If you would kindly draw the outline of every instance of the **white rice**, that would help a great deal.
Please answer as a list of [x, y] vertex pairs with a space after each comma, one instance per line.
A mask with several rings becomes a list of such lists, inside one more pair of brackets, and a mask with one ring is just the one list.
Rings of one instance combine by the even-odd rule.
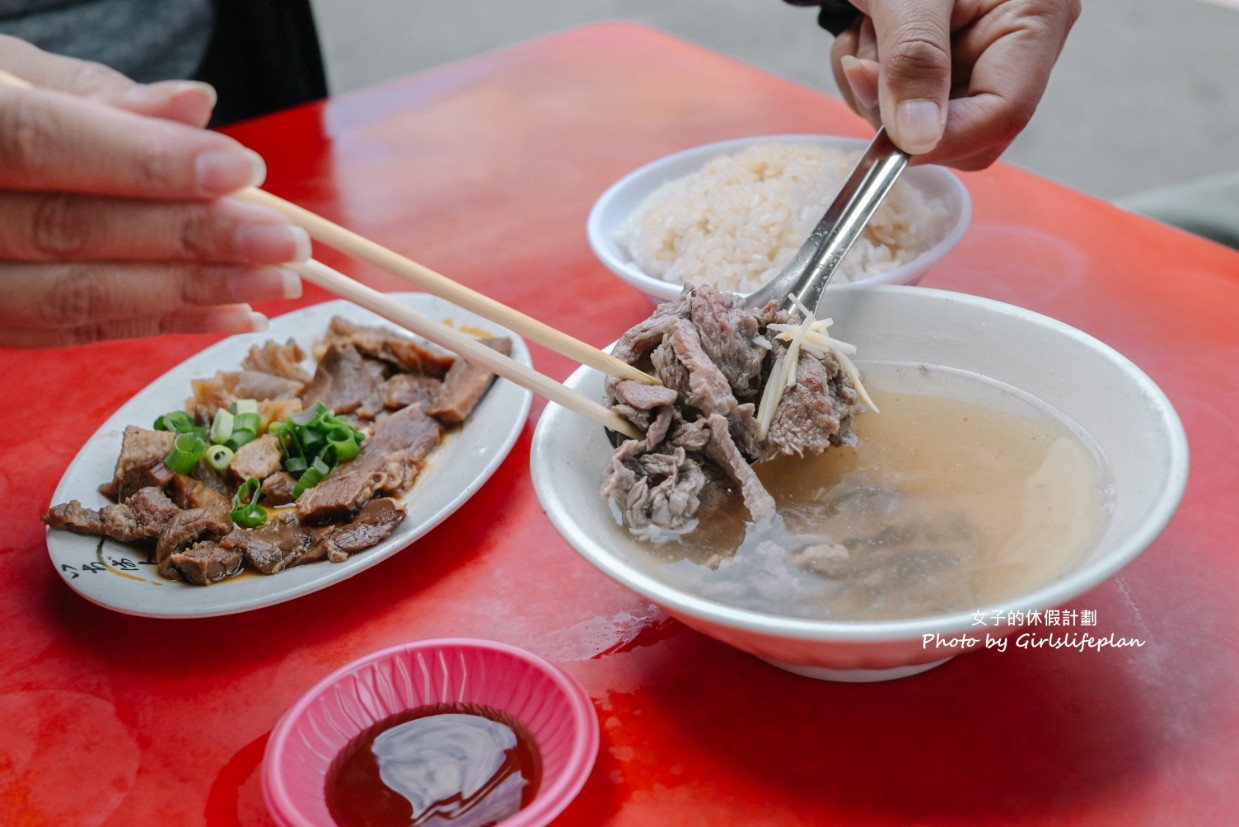
[[[617, 240], [638, 267], [647, 274], [674, 283], [712, 286], [724, 290], [751, 292], [782, 271], [803, 244], [859, 158], [859, 152], [850, 153], [809, 144], [769, 142], [711, 160], [698, 172], [664, 184], [645, 198], [617, 233]], [[852, 281], [881, 273], [908, 262], [943, 238], [948, 211], [903, 181], [897, 181], [837, 271], [835, 278]]]

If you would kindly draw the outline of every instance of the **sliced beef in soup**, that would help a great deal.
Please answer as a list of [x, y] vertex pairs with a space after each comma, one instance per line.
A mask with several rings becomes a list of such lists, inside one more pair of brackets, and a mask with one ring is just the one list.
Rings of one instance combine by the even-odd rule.
[[801, 349], [793, 382], [777, 403], [767, 429], [757, 414], [777, 357], [787, 354], [790, 346], [775, 338], [773, 325], [798, 325], [798, 316], [779, 310], [774, 303], [758, 309], [746, 307], [741, 296], [688, 286], [678, 299], [659, 305], [651, 317], [632, 328], [612, 349], [617, 357], [653, 374], [663, 383], [661, 388], [608, 376], [604, 386], [604, 403], [645, 432], [645, 439], [626, 442], [614, 453], [602, 495], [616, 498], [630, 530], [657, 540], [695, 530], [705, 508], [725, 502], [728, 491], [739, 494], [752, 520], [758, 522], [774, 515], [774, 502], [749, 465], [780, 453], [818, 453], [831, 446], [853, 442], [852, 415], [860, 409], [859, 396], [848, 374], [830, 352], [820, 359]]

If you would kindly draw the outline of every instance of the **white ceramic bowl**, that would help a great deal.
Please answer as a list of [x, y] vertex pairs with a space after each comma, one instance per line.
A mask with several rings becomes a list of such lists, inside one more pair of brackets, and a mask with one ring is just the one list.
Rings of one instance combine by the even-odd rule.
[[[587, 236], [593, 252], [614, 274], [642, 292], [656, 304], [677, 297], [683, 287], [643, 272], [629, 257], [617, 240], [617, 232], [640, 203], [662, 184], [694, 173], [715, 157], [741, 151], [755, 144], [771, 142], [816, 144], [828, 148], [852, 152], [862, 151], [868, 142], [862, 139], [834, 136], [788, 134], [745, 138], [714, 143], [684, 150], [649, 163], [624, 176], [605, 191], [592, 208], [587, 220]], [[915, 284], [958, 243], [971, 219], [971, 201], [968, 191], [957, 176], [945, 168], [937, 166], [917, 166], [906, 169], [900, 180], [919, 190], [928, 200], [936, 200], [946, 208], [947, 216], [939, 240], [913, 260], [889, 270], [852, 282], [834, 281], [829, 289], [834, 290], [862, 284]]]
[[[943, 662], [943, 653], [958, 654], [971, 648], [962, 638], [979, 635], [974, 611], [1041, 611], [1058, 606], [1102, 582], [1136, 558], [1157, 536], [1177, 508], [1188, 477], [1188, 449], [1182, 426], [1168, 399], [1144, 373], [1109, 346], [1056, 320], [1004, 303], [940, 290], [887, 285], [839, 291], [828, 298], [834, 336], [857, 345], [860, 362], [887, 361], [943, 366], [972, 372], [1023, 391], [1057, 410], [1092, 438], [1108, 466], [1113, 494], [1109, 519], [1090, 551], [1057, 581], [1002, 603], [938, 616], [886, 621], [830, 621], [788, 617], [737, 608], [681, 590], [659, 575], [658, 565], [618, 522], [598, 491], [612, 450], [602, 428], [555, 405], [548, 405], [537, 426], [532, 447], [532, 478], [543, 508], [559, 532], [581, 555], [613, 579], [651, 600], [688, 626], [796, 673], [832, 680], [879, 680], [917, 673]], [[591, 398], [601, 398], [602, 376], [582, 367], [566, 383]], [[924, 646], [926, 633], [958, 641], [958, 647]]]

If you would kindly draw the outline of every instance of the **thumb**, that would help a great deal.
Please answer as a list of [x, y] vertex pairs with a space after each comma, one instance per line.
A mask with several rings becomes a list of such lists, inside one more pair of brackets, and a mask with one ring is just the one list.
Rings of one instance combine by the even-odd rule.
[[926, 0], [910, 3], [899, 0], [874, 0], [869, 4], [875, 32], [880, 65], [879, 100], [882, 121], [895, 144], [910, 154], [921, 154], [931, 151], [941, 140], [945, 127], [951, 79], [951, 55], [950, 22], [954, 0]]

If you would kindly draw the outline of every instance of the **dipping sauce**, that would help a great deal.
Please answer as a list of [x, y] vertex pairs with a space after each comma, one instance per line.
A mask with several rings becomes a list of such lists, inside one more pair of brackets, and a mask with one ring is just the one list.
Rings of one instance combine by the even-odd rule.
[[340, 827], [400, 827], [434, 825], [445, 827], [486, 827], [512, 816], [535, 798], [541, 779], [541, 756], [534, 741], [522, 724], [504, 712], [483, 705], [451, 703], [422, 706], [376, 723], [347, 744], [329, 768], [325, 791], [329, 812]]
[[877, 620], [914, 617], [975, 609], [1037, 589], [1064, 574], [1081, 559], [1107, 523], [1109, 495], [1102, 457], [1086, 434], [1047, 405], [1017, 390], [976, 375], [950, 369], [901, 364], [872, 363], [863, 366], [865, 384], [881, 412], [867, 412], [856, 417], [857, 446], [832, 448], [817, 457], [776, 459], [753, 467], [779, 506], [774, 525], [746, 526], [744, 508], [723, 508], [701, 517], [701, 527], [680, 541], [647, 546], [663, 579], [694, 594], [756, 611], [818, 619]]

